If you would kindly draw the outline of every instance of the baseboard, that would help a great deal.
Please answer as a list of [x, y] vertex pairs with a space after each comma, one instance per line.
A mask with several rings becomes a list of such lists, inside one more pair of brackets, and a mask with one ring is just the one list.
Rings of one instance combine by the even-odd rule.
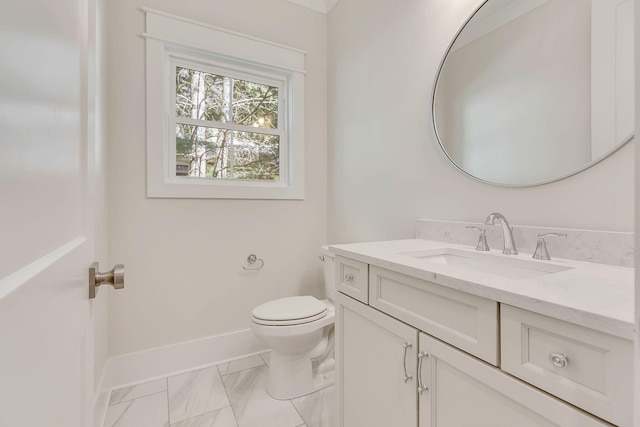
[[268, 347], [257, 339], [250, 329], [246, 329], [224, 334], [142, 351], [109, 358], [105, 366], [104, 381], [100, 390], [108, 391], [112, 389], [135, 384], [144, 381], [173, 375], [248, 355], [267, 351]]
[[108, 406], [111, 388], [105, 388], [105, 379], [109, 370], [109, 359], [107, 359], [104, 365], [99, 379], [94, 391], [93, 411], [94, 419], [93, 427], [101, 427], [103, 426]]
[[103, 427], [105, 419], [109, 401], [110, 391], [100, 389], [94, 397], [94, 407], [93, 411], [94, 419], [93, 427]]

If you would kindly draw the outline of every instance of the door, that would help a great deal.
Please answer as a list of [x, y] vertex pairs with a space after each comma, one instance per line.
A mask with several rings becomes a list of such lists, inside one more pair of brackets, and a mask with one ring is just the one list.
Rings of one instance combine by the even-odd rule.
[[480, 426], [503, 427], [602, 427], [611, 425], [588, 414], [502, 372], [498, 369], [460, 351], [424, 333], [420, 333], [420, 354], [421, 362], [418, 375], [425, 390], [419, 397], [420, 427], [476, 427]]
[[336, 293], [336, 345], [337, 375], [338, 427], [417, 427], [416, 383], [415, 379], [417, 336], [417, 331], [409, 326], [375, 310], [342, 294]]
[[95, 4], [87, 0], [23, 0], [5, 3], [0, 14], [0, 326], [0, 426], [88, 427], [92, 425], [93, 343], [92, 303], [88, 298], [88, 267], [94, 259], [96, 242], [93, 204], [95, 180], [94, 136], [95, 79], [90, 76], [95, 40], [90, 35], [95, 29]]

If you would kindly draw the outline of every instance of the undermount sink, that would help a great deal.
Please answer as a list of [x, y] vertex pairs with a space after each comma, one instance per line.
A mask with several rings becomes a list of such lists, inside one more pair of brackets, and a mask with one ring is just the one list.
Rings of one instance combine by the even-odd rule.
[[428, 263], [444, 265], [480, 272], [513, 279], [528, 279], [556, 273], [568, 270], [574, 268], [571, 267], [518, 258], [512, 258], [508, 255], [498, 255], [479, 252], [474, 252], [450, 248], [435, 249], [411, 252], [404, 252], [399, 254], [422, 260]]

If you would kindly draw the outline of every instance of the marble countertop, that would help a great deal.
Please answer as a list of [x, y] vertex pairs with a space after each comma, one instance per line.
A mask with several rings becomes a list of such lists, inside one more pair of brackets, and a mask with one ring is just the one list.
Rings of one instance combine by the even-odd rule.
[[475, 252], [473, 247], [421, 239], [400, 240], [336, 245], [329, 245], [330, 251], [336, 254], [444, 286], [563, 320], [630, 340], [634, 339], [634, 269], [565, 259], [553, 259], [549, 261], [532, 260], [531, 254], [503, 255], [499, 249], [485, 252], [498, 257], [506, 257], [564, 266], [568, 270], [527, 279], [513, 279], [464, 268], [429, 262], [402, 253], [443, 248], [458, 249]]

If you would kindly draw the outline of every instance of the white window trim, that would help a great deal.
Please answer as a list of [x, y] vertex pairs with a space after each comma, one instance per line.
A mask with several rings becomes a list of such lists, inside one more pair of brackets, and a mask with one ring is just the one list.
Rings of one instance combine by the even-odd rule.
[[[143, 9], [146, 14], [146, 33], [142, 34], [146, 38], [147, 118], [147, 196], [164, 198], [284, 199], [304, 200], [304, 51], [150, 9]], [[175, 102], [174, 91], [164, 89], [175, 85], [170, 70], [175, 61], [182, 63], [202, 62], [250, 75], [277, 76], [283, 83], [284, 114], [278, 118], [285, 123], [286, 142], [281, 147], [281, 167], [280, 180], [276, 182], [252, 180], [224, 180], [175, 176], [175, 162], [170, 161], [170, 142], [175, 132]]]

